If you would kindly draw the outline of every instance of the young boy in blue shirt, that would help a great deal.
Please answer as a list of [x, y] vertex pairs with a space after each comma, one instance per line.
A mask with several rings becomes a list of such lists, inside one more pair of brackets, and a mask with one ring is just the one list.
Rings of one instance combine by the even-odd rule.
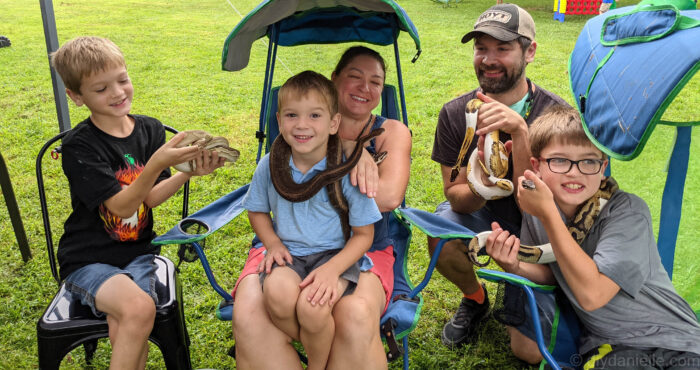
[[[248, 211], [250, 224], [268, 252], [258, 269], [263, 287], [264, 304], [273, 323], [292, 338], [300, 340], [308, 356], [308, 369], [325, 369], [334, 335], [333, 306], [343, 294], [351, 294], [361, 271], [371, 268], [371, 261], [364, 254], [371, 246], [374, 230], [373, 224], [382, 217], [373, 199], [368, 198], [351, 185], [347, 175], [341, 179], [342, 194], [347, 199], [351, 236], [345, 240], [341, 218], [329, 201], [329, 196], [325, 186], [307, 201], [291, 202], [282, 197], [273, 186], [270, 168], [270, 154], [259, 162], [243, 204]], [[326, 169], [328, 144], [332, 134], [336, 135], [340, 122], [337, 93], [332, 82], [318, 73], [306, 71], [290, 78], [280, 89], [277, 115], [281, 137], [291, 150], [289, 164], [293, 181], [298, 184], [306, 182], [319, 172]]]
[[[532, 171], [527, 171], [519, 178], [518, 197], [523, 216], [520, 240], [494, 223], [486, 248], [488, 253], [505, 271], [526, 277], [536, 283], [559, 285], [570, 302], [582, 326], [579, 350], [584, 368], [606, 369], [611, 368], [700, 368], [700, 326], [690, 306], [678, 295], [661, 263], [654, 237], [650, 213], [644, 201], [635, 195], [619, 190], [614, 180], [603, 175], [608, 162], [606, 156], [589, 141], [583, 129], [578, 112], [574, 108], [556, 107], [537, 119], [529, 129]], [[546, 265], [519, 262], [516, 258], [521, 240], [524, 245], [551, 244], [557, 262]], [[528, 330], [509, 328], [512, 349], [517, 356], [534, 363], [540, 356]], [[526, 179], [534, 182], [535, 190], [524, 189], [521, 182]], [[552, 312], [539, 313], [547, 323]], [[538, 305], [546, 305], [538, 299]]]
[[[69, 183], [73, 210], [65, 223], [57, 254], [61, 277], [69, 291], [99, 317], [106, 316], [112, 350], [110, 369], [145, 369], [148, 352], [148, 339], [154, 323], [157, 299], [154, 257], [160, 250], [150, 242], [154, 238], [152, 209], [166, 200], [194, 175], [204, 175], [223, 165], [224, 159], [195, 146], [179, 148], [175, 146], [185, 137], [181, 132], [165, 144], [165, 129], [159, 121], [151, 117], [130, 114], [133, 88], [121, 50], [109, 40], [97, 37], [79, 37], [65, 43], [51, 56], [51, 60], [66, 86], [66, 93], [77, 106], [86, 105], [91, 115], [72, 129], [62, 140], [62, 166]], [[196, 171], [170, 176], [169, 167], [190, 160], [196, 160]]]

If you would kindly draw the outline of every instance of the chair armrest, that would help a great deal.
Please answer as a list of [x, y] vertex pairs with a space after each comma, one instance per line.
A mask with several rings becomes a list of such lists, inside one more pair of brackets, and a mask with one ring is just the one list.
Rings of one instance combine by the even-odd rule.
[[494, 282], [505, 281], [520, 286], [528, 286], [538, 291], [545, 293], [552, 293], [557, 286], [549, 285], [543, 285], [535, 283], [524, 277], [515, 274], [487, 269], [482, 268], [476, 271], [476, 274], [481, 278]]
[[[190, 243], [202, 240], [227, 224], [243, 212], [242, 200], [247, 192], [249, 185], [248, 183], [211, 203], [195, 213], [178, 222], [178, 224], [164, 234], [154, 239], [152, 243], [156, 245], [181, 244]], [[195, 234], [187, 232], [187, 229], [193, 225], [198, 225], [204, 227], [204, 232]]]
[[472, 239], [477, 234], [465, 227], [433, 213], [409, 207], [396, 208], [396, 213], [404, 219], [405, 221], [414, 226], [430, 237], [442, 239]]

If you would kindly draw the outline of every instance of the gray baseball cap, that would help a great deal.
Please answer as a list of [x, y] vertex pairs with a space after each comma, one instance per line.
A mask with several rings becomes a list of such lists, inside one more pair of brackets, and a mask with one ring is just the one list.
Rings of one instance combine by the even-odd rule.
[[508, 42], [516, 39], [520, 36], [523, 36], [534, 42], [535, 34], [535, 24], [533, 19], [529, 13], [515, 4], [499, 4], [493, 6], [481, 14], [474, 25], [474, 29], [463, 36], [462, 43], [466, 43], [479, 34], [482, 33], [489, 35], [499, 40]]

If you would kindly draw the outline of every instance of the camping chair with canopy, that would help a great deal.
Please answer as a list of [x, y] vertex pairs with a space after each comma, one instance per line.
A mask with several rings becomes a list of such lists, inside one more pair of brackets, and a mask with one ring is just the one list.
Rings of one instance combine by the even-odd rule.
[[[251, 47], [256, 40], [265, 37], [269, 39], [260, 113], [259, 129], [255, 134], [259, 142], [257, 160], [261, 157], [263, 149], [267, 152], [279, 131], [275, 116], [278, 88], [272, 86], [277, 56], [278, 46], [293, 46], [311, 44], [333, 44], [349, 42], [363, 42], [378, 45], [393, 45], [395, 56], [398, 87], [398, 94], [394, 86], [386, 85], [382, 95], [381, 114], [386, 117], [399, 120], [408, 123], [400, 60], [398, 37], [404, 32], [410, 36], [416, 47], [415, 62], [421, 51], [417, 30], [405, 12], [396, 2], [389, 0], [330, 0], [324, 1], [294, 0], [265, 0], [238, 23], [226, 39], [222, 57], [222, 68], [227, 71], [240, 71], [249, 64]], [[184, 244], [178, 254], [190, 260], [200, 259], [211, 285], [223, 299], [217, 310], [217, 317], [223, 320], [231, 320], [233, 301], [232, 296], [217, 284], [203, 249], [205, 238], [227, 224], [243, 211], [241, 203], [249, 185], [244, 185], [208, 205], [183, 220], [176, 226], [155, 240], [156, 244]], [[381, 321], [381, 331], [389, 349], [387, 356], [390, 361], [398, 358], [403, 350], [404, 367], [408, 369], [408, 335], [416, 325], [423, 303], [420, 290], [415, 289], [408, 276], [406, 262], [411, 232], [410, 225], [395, 216], [390, 224], [390, 235], [394, 242], [395, 263], [394, 267], [395, 281], [391, 302]], [[396, 342], [398, 338], [403, 341], [401, 346]]]

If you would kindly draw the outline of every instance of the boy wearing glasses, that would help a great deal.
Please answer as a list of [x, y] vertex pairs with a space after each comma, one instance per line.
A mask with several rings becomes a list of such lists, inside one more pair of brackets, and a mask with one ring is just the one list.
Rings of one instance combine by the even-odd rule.
[[[529, 130], [532, 171], [527, 170], [518, 180], [518, 200], [524, 215], [520, 239], [504, 230], [496, 223], [491, 224], [493, 231], [487, 242], [487, 252], [505, 271], [519, 275], [541, 284], [558, 284], [570, 302], [582, 326], [579, 350], [585, 368], [700, 368], [700, 326], [692, 309], [676, 292], [661, 263], [654, 237], [649, 210], [644, 201], [635, 195], [619, 190], [614, 180], [603, 175], [608, 162], [605, 155], [590, 142], [583, 130], [578, 111], [567, 107], [554, 107], [535, 121]], [[511, 345], [516, 356], [532, 363], [539, 355], [530, 330], [523, 325], [516, 328], [510, 327]], [[557, 261], [546, 266], [520, 262], [516, 258], [521, 240], [526, 245], [551, 244]], [[522, 186], [523, 179], [534, 182], [534, 189], [527, 189]], [[550, 321], [548, 312], [541, 313], [544, 323]]]

